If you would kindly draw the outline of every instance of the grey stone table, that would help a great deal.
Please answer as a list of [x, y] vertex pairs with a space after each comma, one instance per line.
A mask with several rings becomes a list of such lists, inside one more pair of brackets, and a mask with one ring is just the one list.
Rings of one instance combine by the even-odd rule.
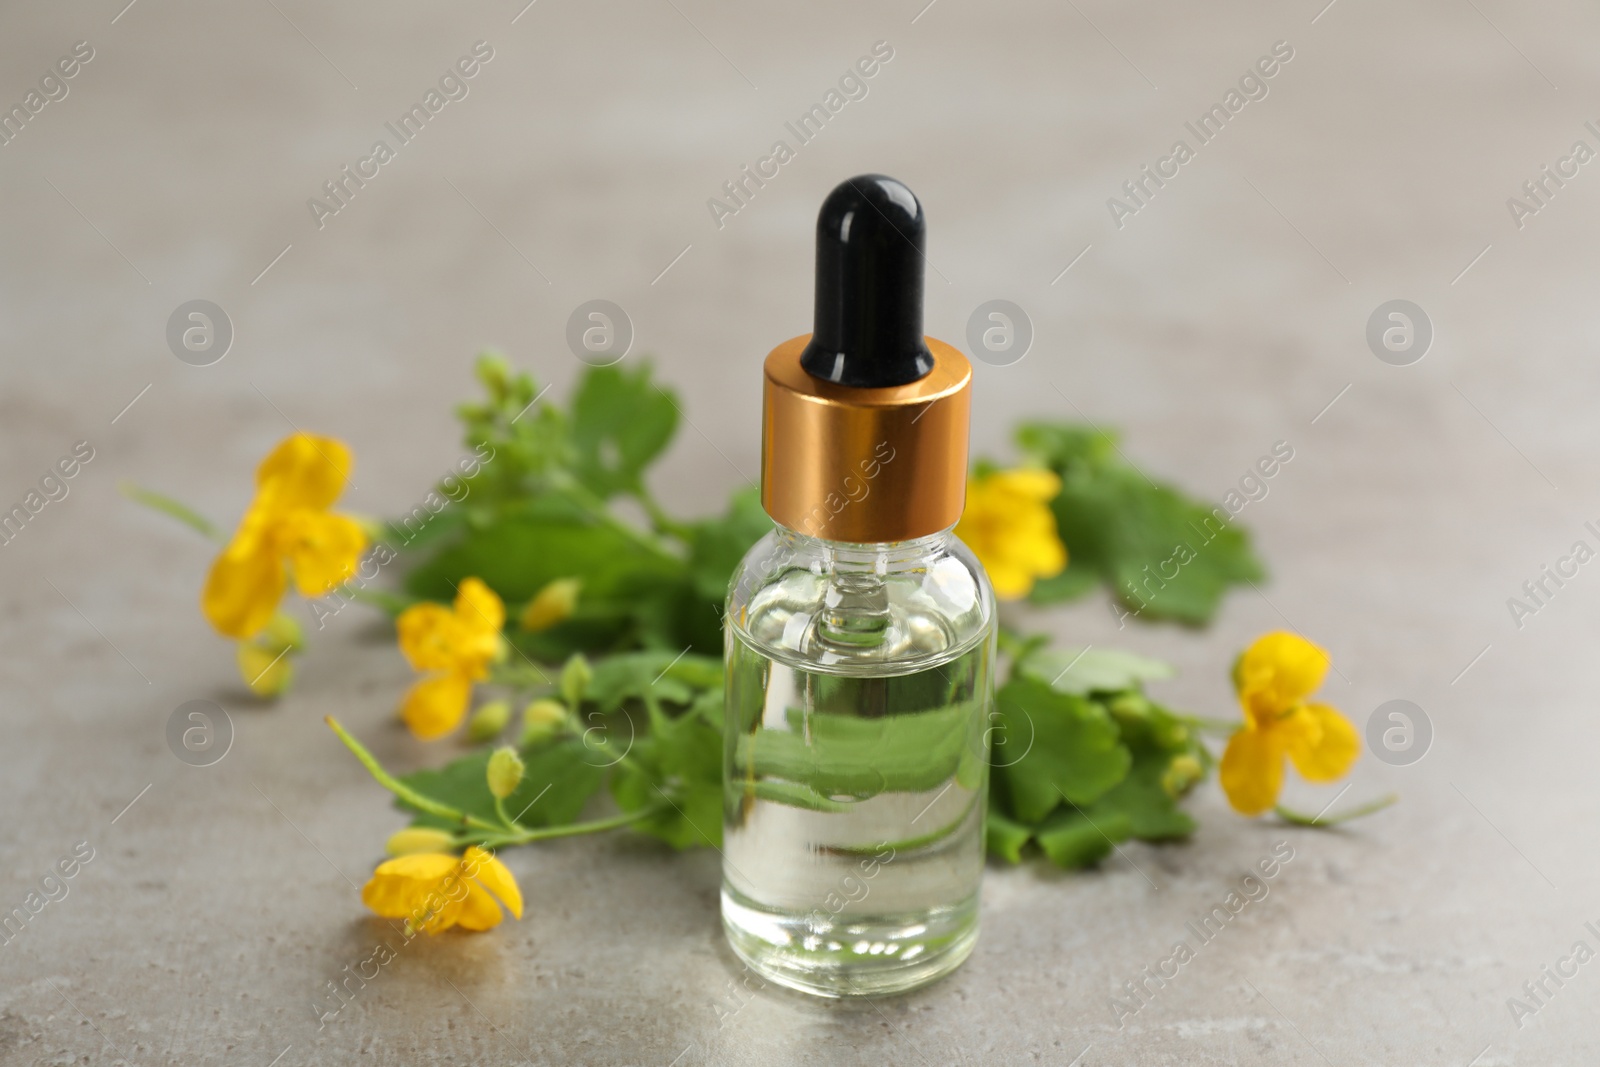
[[[7, 1064], [1071, 1064], [1590, 1064], [1600, 1055], [1600, 964], [1574, 962], [1574, 942], [1600, 947], [1596, 848], [1600, 573], [1562, 558], [1597, 539], [1596, 223], [1600, 223], [1600, 80], [1592, 60], [1600, 16], [1580, 3], [1019, 3], [746, 4], [474, 0], [461, 4], [76, 0], [0, 11], [0, 105], [17, 105], [0, 148], [0, 505], [9, 510], [81, 441], [93, 456], [0, 553], [0, 911], [10, 911], [66, 860], [68, 889], [0, 947], [0, 1062]], [[953, 978], [916, 995], [870, 1004], [823, 1003], [749, 986], [719, 938], [716, 855], [671, 856], [643, 840], [575, 841], [511, 855], [530, 906], [522, 923], [412, 944], [326, 1026], [312, 1005], [385, 934], [355, 897], [397, 816], [321, 725], [335, 711], [401, 768], [439, 759], [392, 724], [408, 668], [370, 619], [341, 613], [317, 636], [292, 698], [271, 709], [248, 701], [195, 604], [209, 546], [116, 494], [122, 478], [166, 489], [230, 524], [245, 506], [253, 464], [292, 424], [348, 439], [358, 458], [349, 507], [377, 515], [411, 506], [459, 454], [449, 403], [469, 394], [472, 353], [493, 344], [563, 392], [580, 368], [563, 341], [566, 318], [582, 300], [614, 299], [684, 399], [687, 423], [654, 486], [683, 515], [708, 512], [758, 469], [758, 359], [808, 324], [812, 217], [833, 182], [866, 169], [896, 174], [923, 196], [931, 218], [929, 332], [960, 343], [977, 304], [1005, 297], [1027, 310], [1036, 338], [1021, 363], [977, 367], [976, 451], [1006, 457], [1008, 427], [1022, 416], [1085, 417], [1122, 428], [1133, 459], [1217, 500], [1280, 440], [1295, 455], [1243, 513], [1272, 569], [1271, 583], [1235, 594], [1207, 631], [1118, 624], [1101, 599], [1044, 617], [1062, 639], [1159, 655], [1181, 670], [1159, 695], [1202, 714], [1233, 715], [1225, 664], [1257, 632], [1293, 625], [1333, 651], [1328, 697], [1361, 725], [1385, 701], [1412, 700], [1433, 724], [1431, 750], [1409, 767], [1363, 757], [1341, 804], [1398, 790], [1399, 806], [1336, 833], [1235, 818], [1209, 785], [1193, 804], [1204, 826], [1187, 846], [1126, 848], [1095, 873], [991, 870], [979, 950]], [[1258, 901], [1121, 1021], [1110, 1003], [1281, 841], [1295, 853]], [[237, 728], [228, 757], [207, 769], [174, 760], [162, 733], [175, 706], [216, 699]], [[235, 328], [226, 359], [197, 368], [168, 350], [166, 320], [189, 299], [215, 301]], [[1371, 349], [1367, 320], [1392, 299], [1413, 300], [1433, 326], [1426, 358]], [[481, 40], [479, 60], [422, 125], [411, 110]], [[781, 141], [793, 154], [736, 202], [723, 191]], [[878, 41], [889, 59], [827, 97]], [[1289, 799], [1315, 811], [1337, 791], [1292, 784]]]

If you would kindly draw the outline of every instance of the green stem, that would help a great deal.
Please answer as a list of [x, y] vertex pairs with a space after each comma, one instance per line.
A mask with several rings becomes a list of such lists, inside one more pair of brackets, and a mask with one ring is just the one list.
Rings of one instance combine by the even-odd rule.
[[1399, 798], [1397, 794], [1390, 793], [1357, 807], [1349, 809], [1331, 816], [1322, 817], [1306, 815], [1278, 805], [1274, 810], [1279, 817], [1292, 824], [1315, 828], [1332, 827], [1379, 811], [1397, 802]]
[[516, 833], [524, 829], [508, 815], [504, 803], [504, 799], [497, 796], [494, 800], [495, 812], [507, 830]]
[[397, 616], [407, 608], [418, 602], [417, 599], [382, 590], [360, 588], [348, 585], [339, 589], [339, 595], [352, 601], [372, 605], [392, 616]]
[[456, 809], [417, 792], [386, 771], [371, 753], [367, 750], [331, 716], [326, 716], [324, 720], [378, 783], [412, 806], [420, 810], [495, 834], [503, 834], [504, 828]]
[[1198, 730], [1207, 730], [1230, 735], [1240, 729], [1244, 724], [1241, 720], [1227, 720], [1187, 715], [1174, 715], [1178, 720]]
[[118, 489], [125, 497], [176, 519], [213, 541], [221, 543], [225, 540], [221, 531], [210, 521], [179, 501], [130, 482], [125, 481], [118, 484]]
[[667, 534], [687, 544], [693, 539], [695, 532], [692, 526], [672, 518], [647, 489], [641, 488], [633, 493], [647, 513], [657, 534]]
[[552, 680], [549, 674], [535, 665], [519, 663], [507, 663], [492, 668], [489, 680], [492, 684], [503, 685], [515, 688], [526, 688], [551, 687]]
[[605, 527], [624, 536], [645, 551], [661, 560], [681, 564], [681, 558], [666, 550], [655, 538], [620, 520], [611, 513], [604, 500], [582, 485], [571, 479], [567, 479], [563, 487], [580, 506]]
[[503, 833], [478, 837], [464, 836], [457, 838], [456, 844], [480, 844], [494, 847], [525, 844], [533, 842], [607, 831], [627, 826], [662, 813], [668, 808], [664, 802], [631, 812], [585, 822], [535, 829], [524, 829], [513, 835]]
[[625, 765], [644, 774], [644, 770], [632, 756], [631, 751], [617, 753], [610, 740], [601, 733], [597, 734], [597, 740], [591, 740], [589, 736], [590, 728], [584, 727], [574, 712], [569, 708], [567, 712], [566, 725], [568, 732], [572, 734], [586, 750], [597, 751], [612, 757], [611, 765]]
[[955, 818], [942, 827], [931, 832], [915, 837], [876, 845], [854, 846], [836, 846], [828, 851], [850, 855], [866, 855], [875, 854], [880, 849], [889, 848], [897, 855], [903, 852], [911, 852], [948, 837], [966, 822], [982, 796], [976, 792], [969, 802]]

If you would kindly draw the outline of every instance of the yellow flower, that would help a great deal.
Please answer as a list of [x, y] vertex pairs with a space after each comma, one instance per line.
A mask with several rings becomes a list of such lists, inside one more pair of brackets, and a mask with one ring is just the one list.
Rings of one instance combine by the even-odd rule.
[[575, 609], [582, 583], [582, 579], [573, 577], [554, 580], [545, 585], [528, 604], [520, 617], [519, 624], [522, 629], [529, 632], [537, 632], [548, 629], [570, 617]]
[[1359, 754], [1359, 738], [1353, 725], [1335, 708], [1306, 700], [1321, 684], [1330, 664], [1328, 653], [1300, 636], [1276, 631], [1259, 638], [1241, 655], [1234, 669], [1234, 682], [1245, 716], [1245, 724], [1230, 738], [1220, 764], [1220, 782], [1232, 806], [1243, 815], [1256, 815], [1273, 808], [1283, 783], [1285, 755], [1308, 781], [1329, 782], [1345, 774]]
[[414, 684], [402, 701], [401, 716], [416, 737], [434, 739], [452, 731], [460, 722], [469, 706], [473, 683], [488, 677], [489, 665], [503, 654], [504, 643], [501, 632], [506, 617], [503, 602], [487, 585], [475, 577], [462, 580], [452, 609], [433, 602], [410, 606], [397, 620], [399, 646], [414, 669], [431, 673]]
[[1061, 572], [1067, 564], [1067, 550], [1061, 541], [1049, 503], [1061, 490], [1060, 478], [1048, 470], [1016, 469], [969, 480], [965, 509], [954, 533], [974, 551], [986, 570], [998, 598], [1009, 600], [1027, 596], [1037, 579], [1051, 577]]
[[336, 439], [296, 433], [282, 441], [257, 469], [256, 493], [231, 541], [214, 561], [202, 594], [202, 612], [221, 634], [240, 640], [256, 635], [272, 619], [292, 573], [298, 593], [306, 597], [321, 597], [350, 577], [367, 545], [367, 534], [356, 520], [327, 511], [342, 492], [352, 462], [348, 448]]
[[462, 857], [439, 853], [415, 853], [382, 862], [362, 891], [363, 902], [381, 917], [406, 920], [408, 930], [424, 930], [433, 935], [457, 925], [469, 930], [481, 931], [493, 928], [503, 920], [502, 905], [520, 920], [524, 902], [513, 875], [494, 855], [474, 845]]

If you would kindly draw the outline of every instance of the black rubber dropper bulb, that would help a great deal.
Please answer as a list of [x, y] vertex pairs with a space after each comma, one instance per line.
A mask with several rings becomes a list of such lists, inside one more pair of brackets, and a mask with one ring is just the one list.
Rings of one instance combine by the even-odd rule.
[[825, 200], [818, 215], [813, 336], [801, 357], [801, 366], [814, 377], [847, 386], [871, 388], [904, 385], [921, 379], [933, 368], [933, 359], [922, 334], [926, 220], [920, 202], [904, 184], [883, 175], [869, 174], [849, 179], [835, 188]]

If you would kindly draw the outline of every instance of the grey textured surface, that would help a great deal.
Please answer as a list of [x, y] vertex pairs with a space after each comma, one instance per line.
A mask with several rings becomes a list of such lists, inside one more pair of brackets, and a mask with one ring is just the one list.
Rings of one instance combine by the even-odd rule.
[[[1585, 1064], [1600, 1056], [1600, 964], [1585, 965], [1519, 1027], [1506, 1003], [1596, 925], [1597, 580], [1586, 566], [1519, 629], [1505, 603], [1597, 521], [1594, 253], [1600, 182], [1589, 163], [1518, 229], [1505, 201], [1580, 138], [1596, 147], [1595, 11], [1577, 3], [1318, 1], [1163, 6], [1113, 3], [713, 5], [709, 3], [211, 4], [178, 0], [76, 0], [0, 11], [0, 102], [15, 102], [79, 39], [96, 57], [0, 153], [0, 500], [7, 508], [80, 439], [96, 456], [0, 555], [0, 906], [13, 908], [78, 841], [96, 856], [0, 955], [0, 1063], [19, 1064], [523, 1063]], [[1117, 626], [1098, 600], [1047, 616], [1063, 639], [1148, 651], [1182, 668], [1160, 695], [1201, 714], [1232, 715], [1225, 664], [1255, 633], [1290, 623], [1331, 648], [1338, 671], [1324, 692], [1360, 724], [1386, 699], [1415, 700], [1435, 724], [1432, 752], [1405, 769], [1363, 758], [1344, 802], [1399, 789], [1401, 805], [1341, 833], [1305, 832], [1233, 817], [1211, 785], [1194, 803], [1204, 827], [1186, 847], [1130, 847], [1094, 874], [992, 870], [978, 952], [957, 975], [916, 996], [861, 1006], [745, 990], [716, 925], [716, 856], [671, 857], [640, 840], [575, 841], [510, 856], [531, 905], [521, 924], [413, 944], [321, 1030], [311, 1005], [386, 934], [355, 897], [397, 816], [320, 724], [335, 711], [400, 767], [440, 759], [392, 724], [407, 667], [352, 609], [317, 635], [292, 699], [267, 710], [241, 697], [230, 653], [195, 609], [209, 546], [115, 494], [125, 477], [174, 493], [230, 523], [245, 506], [253, 464], [292, 424], [348, 439], [359, 458], [348, 506], [374, 514], [411, 506], [460, 453], [448, 403], [470, 392], [470, 355], [492, 343], [563, 391], [580, 368], [561, 343], [568, 312], [594, 296], [618, 301], [685, 400], [686, 425], [655, 486], [684, 515], [710, 510], [758, 467], [758, 358], [808, 325], [811, 222], [819, 199], [838, 178], [873, 168], [905, 179], [931, 215], [929, 332], [960, 343], [971, 308], [999, 296], [1024, 306], [1038, 331], [1032, 353], [1012, 368], [978, 367], [975, 450], [1004, 457], [1008, 425], [1025, 415], [1087, 416], [1125, 429], [1132, 457], [1216, 499], [1279, 439], [1296, 455], [1244, 514], [1273, 570], [1271, 584], [1233, 596], [1209, 631]], [[319, 231], [304, 204], [480, 38], [496, 52], [458, 100]], [[1252, 905], [1120, 1030], [1109, 1002], [1280, 840], [1296, 850], [1266, 899]], [[1119, 230], [1105, 203], [1280, 39], [1296, 51], [1269, 86]], [[880, 39], [895, 58], [721, 230], [705, 204]], [[195, 697], [223, 702], [238, 728], [232, 752], [213, 768], [179, 764], [162, 738], [172, 708]], [[238, 328], [232, 352], [214, 367], [187, 367], [165, 349], [167, 315], [194, 297], [217, 301]], [[1403, 296], [1427, 309], [1438, 335], [1420, 364], [1386, 366], [1363, 341], [1372, 309]], [[1335, 793], [1292, 784], [1289, 798], [1315, 811]]]

